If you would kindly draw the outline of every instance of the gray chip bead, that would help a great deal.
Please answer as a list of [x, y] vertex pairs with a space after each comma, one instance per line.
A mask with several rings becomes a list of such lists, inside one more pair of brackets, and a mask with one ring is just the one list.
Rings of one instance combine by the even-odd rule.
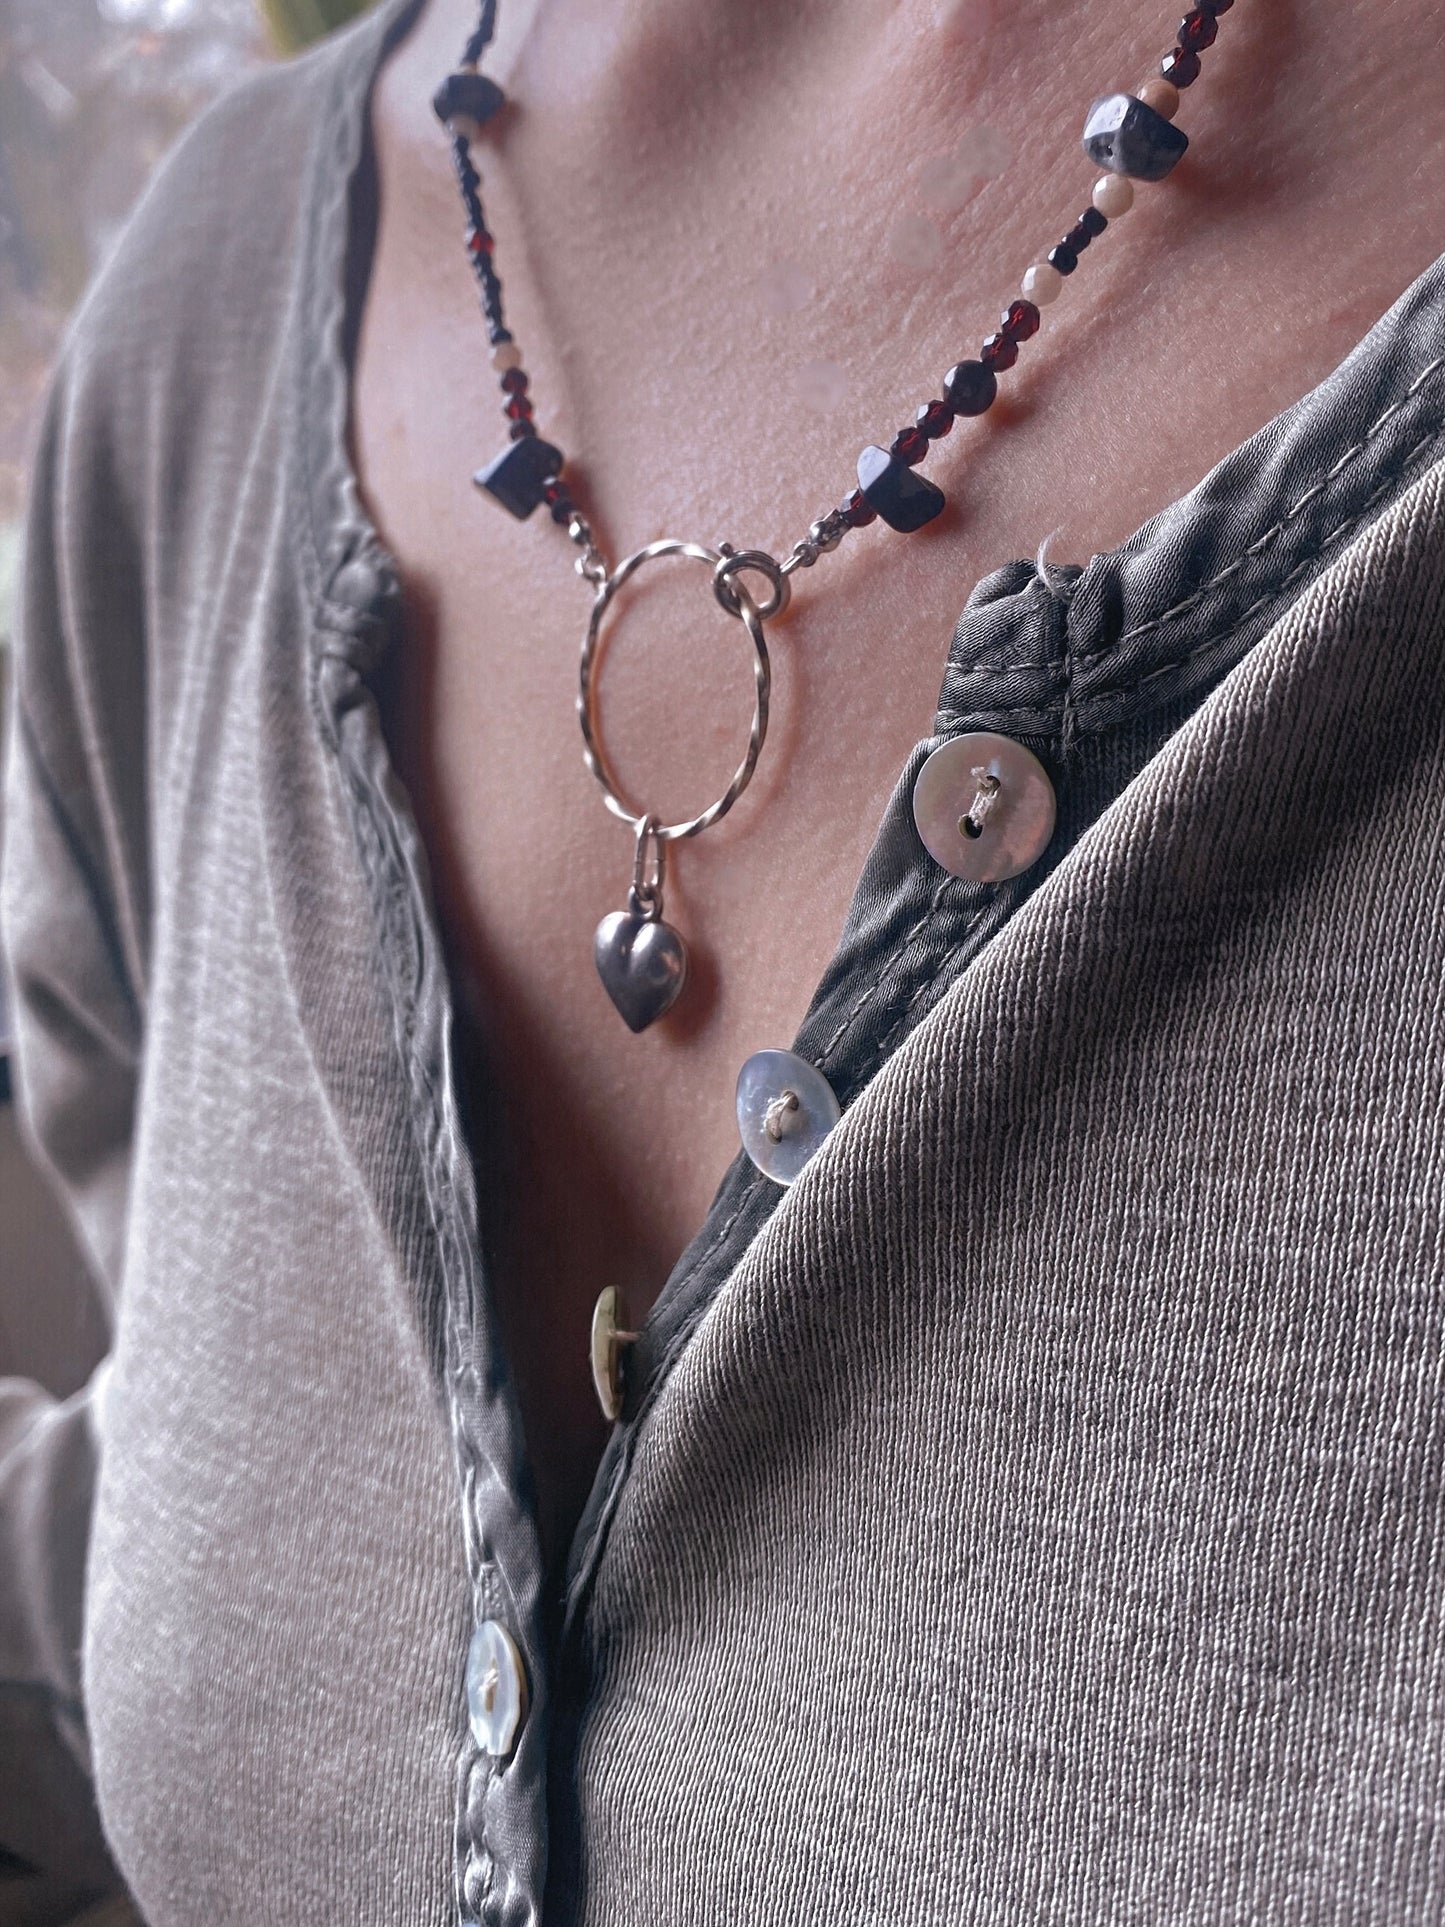
[[1083, 134], [1083, 146], [1092, 161], [1107, 170], [1141, 180], [1155, 181], [1166, 177], [1189, 146], [1187, 136], [1146, 103], [1124, 92], [1096, 98], [1089, 111]]

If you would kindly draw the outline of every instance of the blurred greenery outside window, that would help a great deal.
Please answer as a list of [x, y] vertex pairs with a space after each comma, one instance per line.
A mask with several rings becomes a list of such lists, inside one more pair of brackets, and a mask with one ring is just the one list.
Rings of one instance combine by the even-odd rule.
[[108, 253], [157, 164], [183, 128], [216, 96], [270, 58], [299, 49], [365, 9], [370, 0], [0, 0], [0, 655], [13, 632], [28, 460], [47, 383], [68, 316]]

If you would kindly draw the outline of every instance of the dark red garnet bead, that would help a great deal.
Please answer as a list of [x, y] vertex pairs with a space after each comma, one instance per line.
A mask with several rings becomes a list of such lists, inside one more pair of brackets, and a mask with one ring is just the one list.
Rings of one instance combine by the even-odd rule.
[[1197, 54], [1177, 46], [1161, 60], [1160, 67], [1161, 76], [1179, 89], [1185, 89], [1198, 78], [1200, 71], [1200, 62]]
[[534, 414], [534, 406], [528, 397], [522, 393], [512, 396], [506, 404], [504, 411], [507, 418], [514, 422], [531, 419]]
[[944, 397], [957, 416], [975, 416], [984, 413], [994, 401], [997, 391], [997, 381], [992, 367], [979, 360], [964, 360], [950, 369], [944, 381]]
[[513, 421], [509, 431], [511, 441], [516, 442], [536, 437], [537, 431], [533, 420], [524, 418]]
[[552, 521], [559, 526], [565, 526], [576, 512], [576, 504], [565, 491], [546, 501]]
[[1228, 11], [1233, 4], [1235, 0], [1200, 0], [1200, 8], [1217, 16]]
[[560, 499], [568, 497], [567, 484], [560, 474], [548, 477], [542, 484], [541, 497], [543, 502], [550, 505]]
[[855, 489], [846, 497], [839, 510], [840, 514], [849, 527], [858, 529], [868, 526], [877, 519], [877, 514], [864, 497], [861, 490]]
[[475, 227], [468, 230], [466, 244], [468, 251], [474, 256], [491, 255], [495, 247], [494, 237], [484, 229]]
[[916, 466], [928, 453], [929, 439], [918, 426], [909, 426], [899, 431], [889, 448], [889, 454], [909, 467]]
[[950, 432], [955, 420], [955, 411], [946, 401], [936, 400], [920, 406], [916, 416], [916, 427], [931, 441], [940, 439]]
[[1040, 324], [1040, 311], [1035, 304], [1025, 299], [1018, 299], [1011, 303], [1002, 318], [1001, 331], [1017, 344], [1032, 338], [1037, 332]]
[[1212, 45], [1217, 37], [1217, 25], [1214, 15], [1202, 8], [1194, 8], [1182, 19], [1178, 31], [1178, 45], [1186, 52], [1199, 53]]
[[981, 347], [980, 358], [984, 365], [992, 371], [1006, 370], [1015, 364], [1018, 354], [1017, 344], [1004, 334], [996, 332], [986, 337]]
[[529, 386], [529, 378], [525, 370], [520, 367], [506, 370], [501, 377], [501, 386], [504, 392], [513, 395], [524, 393]]

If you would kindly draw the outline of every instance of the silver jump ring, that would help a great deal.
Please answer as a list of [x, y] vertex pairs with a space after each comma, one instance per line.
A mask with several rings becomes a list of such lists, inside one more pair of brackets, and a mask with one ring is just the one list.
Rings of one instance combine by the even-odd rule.
[[[661, 913], [666, 870], [666, 844], [659, 834], [661, 827], [656, 815], [646, 815], [637, 821], [633, 874], [630, 895], [630, 907], [635, 915], [659, 917]], [[650, 867], [648, 861], [649, 845], [652, 853]]]
[[714, 593], [727, 614], [737, 616], [741, 615], [740, 597], [749, 593], [744, 585], [731, 579], [744, 570], [762, 574], [772, 586], [768, 601], [756, 605], [759, 618], [765, 622], [781, 616], [790, 601], [792, 585], [782, 566], [770, 555], [760, 550], [734, 551], [724, 545], [721, 551], [722, 559], [714, 569]]
[[[732, 584], [722, 577], [738, 606], [730, 609], [719, 587], [718, 567], [734, 557], [702, 544], [668, 539], [655, 542], [625, 558], [597, 589], [582, 648], [577, 705], [586, 765], [602, 789], [607, 808], [644, 840], [644, 828], [656, 845], [696, 836], [722, 819], [750, 782], [766, 738], [771, 688], [771, 671], [763, 625], [767, 617], [742, 584]], [[723, 609], [743, 624], [752, 645], [755, 699], [747, 747], [725, 792], [698, 816], [661, 825], [652, 814], [635, 808], [625, 797], [602, 747], [597, 704], [597, 680], [606, 646], [604, 619], [617, 593], [644, 563], [674, 554], [706, 563], [714, 572], [714, 590]], [[751, 552], [735, 558], [738, 566], [759, 567]]]

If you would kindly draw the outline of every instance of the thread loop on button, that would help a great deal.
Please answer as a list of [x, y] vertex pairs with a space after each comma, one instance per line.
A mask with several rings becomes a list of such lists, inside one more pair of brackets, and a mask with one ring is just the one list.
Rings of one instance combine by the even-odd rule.
[[743, 1148], [754, 1165], [766, 1176], [782, 1186], [793, 1184], [842, 1116], [838, 1099], [824, 1074], [807, 1060], [789, 1051], [768, 1048], [750, 1056], [740, 1070], [737, 1087], [737, 1120]]
[[493, 1758], [507, 1758], [511, 1753], [527, 1707], [527, 1679], [520, 1651], [509, 1632], [498, 1621], [486, 1620], [476, 1627], [469, 1646], [466, 1673], [466, 1693], [469, 1719], [474, 1739], [482, 1752]]
[[1019, 874], [1039, 860], [1054, 835], [1057, 803], [1050, 778], [1038, 759], [1019, 742], [988, 732], [971, 732], [946, 740], [927, 757], [915, 781], [912, 800], [915, 822], [922, 841], [935, 861], [952, 875], [974, 882], [998, 882]]
[[593, 1310], [590, 1343], [590, 1365], [594, 1388], [603, 1416], [612, 1424], [621, 1417], [624, 1400], [623, 1360], [626, 1352], [639, 1336], [635, 1331], [621, 1328], [626, 1315], [620, 1292], [615, 1286], [608, 1286], [600, 1293]]

